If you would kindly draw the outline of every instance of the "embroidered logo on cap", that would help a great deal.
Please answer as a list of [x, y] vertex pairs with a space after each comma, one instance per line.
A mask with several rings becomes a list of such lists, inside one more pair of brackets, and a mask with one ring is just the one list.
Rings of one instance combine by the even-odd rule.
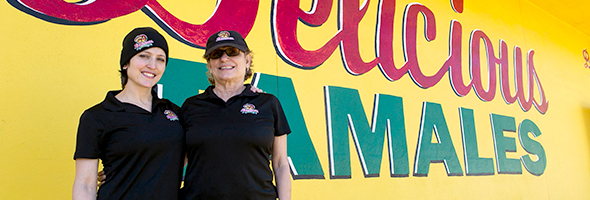
[[241, 113], [244, 114], [258, 114], [259, 111], [257, 110], [253, 104], [247, 103], [245, 105], [244, 103], [242, 110], [241, 108]]
[[173, 111], [169, 110], [165, 110], [164, 113], [165, 115], [166, 113], [166, 118], [170, 120], [171, 121], [177, 121], [179, 120], [177, 116]]
[[218, 37], [216, 38], [216, 42], [227, 40], [234, 40], [234, 38], [232, 37], [230, 37], [230, 33], [227, 31], [222, 31], [218, 33]]
[[148, 40], [148, 37], [144, 34], [140, 34], [134, 38], [135, 43], [134, 48], [137, 52], [138, 51], [146, 47], [149, 47], [153, 45], [153, 40]]

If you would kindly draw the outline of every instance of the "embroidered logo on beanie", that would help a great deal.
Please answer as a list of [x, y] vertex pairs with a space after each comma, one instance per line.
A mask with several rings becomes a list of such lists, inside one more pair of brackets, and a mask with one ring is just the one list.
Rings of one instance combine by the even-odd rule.
[[135, 50], [138, 51], [146, 47], [150, 47], [153, 45], [154, 41], [152, 40], [148, 40], [148, 37], [144, 34], [139, 34], [141, 35], [137, 35], [134, 39], [135, 42], [134, 47]]

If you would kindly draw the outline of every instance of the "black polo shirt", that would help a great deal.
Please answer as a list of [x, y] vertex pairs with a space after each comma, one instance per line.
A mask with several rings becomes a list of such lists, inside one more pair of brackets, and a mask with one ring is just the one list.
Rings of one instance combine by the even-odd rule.
[[147, 111], [132, 104], [120, 102], [115, 96], [121, 91], [110, 91], [104, 101], [88, 109], [82, 114], [78, 128], [76, 149], [74, 159], [78, 158], [101, 159], [107, 179], [98, 192], [98, 199], [177, 199], [180, 186], [184, 159], [184, 132], [177, 115], [179, 107], [166, 99], [159, 99], [154, 95], [152, 102], [152, 112]]
[[188, 98], [184, 103], [180, 111], [180, 117], [185, 127], [187, 148], [188, 163], [182, 192], [185, 193], [185, 199], [277, 199], [276, 189], [272, 182], [273, 175], [269, 165], [275, 136], [280, 136], [291, 132], [282, 108], [277, 98], [270, 94], [250, 92], [250, 85], [246, 85], [246, 89], [240, 94], [231, 98], [226, 103], [213, 93], [211, 85], [204, 93]]

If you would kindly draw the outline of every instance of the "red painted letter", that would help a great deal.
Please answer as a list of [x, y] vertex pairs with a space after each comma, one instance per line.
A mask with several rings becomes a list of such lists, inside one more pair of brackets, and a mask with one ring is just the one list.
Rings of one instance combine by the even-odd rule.
[[317, 50], [307, 50], [302, 47], [297, 38], [297, 20], [309, 20], [302, 23], [312, 26], [319, 26], [328, 18], [332, 4], [332, 0], [319, 0], [315, 1], [310, 12], [306, 12], [299, 9], [299, 0], [275, 0], [272, 10], [272, 33], [273, 41], [277, 54], [287, 63], [293, 66], [304, 69], [313, 69], [322, 64], [335, 50], [339, 45], [341, 30], [337, 31], [333, 37], [325, 44]]
[[252, 28], [257, 14], [259, 4], [259, 0], [227, 0], [219, 1], [213, 14], [207, 21], [202, 24], [192, 24], [181, 20], [166, 10], [155, 0], [149, 0], [146, 5], [142, 10], [149, 16], [174, 38], [190, 46], [204, 48], [207, 40], [210, 35], [221, 30], [234, 30], [246, 37]]
[[403, 37], [404, 55], [406, 62], [402, 68], [408, 68], [411, 77], [416, 84], [422, 88], [428, 88], [437, 84], [447, 71], [449, 68], [441, 68], [434, 76], [426, 76], [421, 72], [417, 57], [417, 45], [416, 41], [417, 35], [417, 20], [418, 14], [422, 13], [425, 21], [425, 28], [424, 33], [427, 41], [433, 41], [436, 37], [436, 24], [434, 15], [432, 11], [423, 5], [418, 3], [411, 3], [406, 6], [406, 9], [404, 14]]
[[110, 19], [129, 14], [142, 8], [146, 4], [147, 0], [128, 0], [124, 1], [116, 0], [106, 0], [86, 1], [82, 3], [69, 3], [62, 0], [8, 0], [9, 3], [16, 8], [26, 13], [46, 21], [54, 23], [70, 25], [90, 25], [104, 22]]

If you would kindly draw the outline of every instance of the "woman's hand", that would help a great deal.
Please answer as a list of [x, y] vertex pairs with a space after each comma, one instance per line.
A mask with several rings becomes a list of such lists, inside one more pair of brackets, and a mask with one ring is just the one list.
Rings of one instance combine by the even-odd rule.
[[104, 170], [100, 170], [102, 171], [99, 171], [97, 175], [98, 187], [100, 187], [103, 183], [104, 185], [106, 178], [106, 174], [105, 176]]
[[250, 90], [255, 93], [264, 93], [264, 91], [259, 88], [255, 87], [256, 86], [251, 86], [251, 89]]

